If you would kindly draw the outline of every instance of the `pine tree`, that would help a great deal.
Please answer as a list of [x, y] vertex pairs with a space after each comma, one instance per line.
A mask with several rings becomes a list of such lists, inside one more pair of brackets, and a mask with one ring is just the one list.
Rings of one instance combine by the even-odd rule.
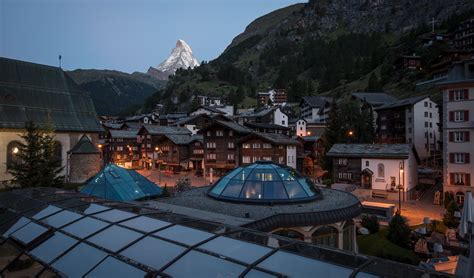
[[387, 238], [388, 239], [392, 242], [402, 247], [408, 247], [410, 234], [410, 229], [405, 220], [401, 215], [399, 211], [397, 211], [397, 212], [393, 217], [389, 224]]
[[[335, 143], [339, 143], [342, 139], [344, 134], [343, 125], [340, 117], [340, 113], [335, 99], [333, 99], [330, 110], [329, 115], [329, 119], [327, 127], [323, 135], [324, 153], [326, 154], [332, 147]], [[332, 160], [330, 157], [324, 156], [322, 162], [323, 168], [332, 173]]]
[[25, 125], [26, 132], [20, 136], [25, 143], [20, 143], [18, 154], [19, 160], [21, 162], [16, 163], [7, 171], [14, 176], [13, 183], [17, 184], [23, 187], [40, 187], [61, 186], [63, 183], [63, 176], [59, 176], [63, 168], [61, 165], [61, 160], [55, 157], [55, 143], [51, 127], [44, 131], [39, 130], [34, 124], [33, 122], [27, 122]]

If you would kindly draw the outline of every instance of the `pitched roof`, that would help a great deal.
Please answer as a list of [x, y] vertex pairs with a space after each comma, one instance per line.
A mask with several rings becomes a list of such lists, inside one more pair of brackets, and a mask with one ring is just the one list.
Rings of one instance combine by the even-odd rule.
[[386, 104], [376, 108], [375, 110], [381, 110], [400, 107], [411, 105], [413, 105], [429, 97], [430, 96], [417, 96], [415, 97], [408, 98], [406, 99], [398, 100], [394, 102]]
[[186, 145], [190, 143], [191, 141], [191, 135], [187, 134], [164, 134], [163, 136], [167, 138], [175, 144], [178, 145]]
[[109, 130], [108, 133], [109, 133], [111, 138], [136, 138], [137, 136], [137, 130]]
[[298, 145], [299, 143], [298, 141], [288, 136], [282, 134], [274, 133], [273, 133], [252, 132], [252, 133], [239, 140], [239, 142], [243, 142], [246, 141], [251, 138], [256, 137], [261, 138], [262, 140], [270, 142], [274, 144], [289, 145]]
[[56, 131], [102, 132], [103, 128], [100, 124], [90, 95], [82, 90], [61, 68], [14, 60], [0, 57], [0, 128], [23, 129], [26, 121], [34, 121], [39, 127], [51, 124]]
[[86, 184], [80, 191], [81, 193], [111, 200], [122, 201], [131, 201], [160, 195], [162, 191], [161, 188], [146, 178], [135, 171], [122, 168], [114, 164], [109, 164]]
[[318, 141], [321, 137], [322, 136], [303, 136], [299, 137], [299, 138], [306, 142], [314, 142]]
[[105, 122], [102, 124], [105, 128], [110, 129], [117, 129], [115, 130], [123, 128], [125, 124], [123, 123], [111, 123]]
[[315, 108], [319, 108], [323, 106], [328, 102], [332, 102], [332, 98], [331, 97], [317, 96], [306, 96], [302, 98], [301, 103], [303, 102], [307, 103], [310, 107]]
[[252, 132], [252, 130], [246, 127], [234, 122], [230, 121], [228, 121], [216, 120], [215, 122], [223, 126], [233, 130], [240, 133], [248, 133]]
[[69, 154], [99, 154], [101, 153], [86, 135], [83, 135], [80, 139], [74, 146], [71, 150], [68, 151]]
[[226, 113], [222, 111], [213, 107], [209, 106], [206, 106], [202, 105], [198, 107], [192, 111], [191, 112], [191, 113], [200, 109], [204, 109], [214, 113], [220, 114], [224, 114]]
[[271, 123], [263, 123], [247, 122], [249, 123], [244, 123], [245, 126], [252, 128], [257, 128], [270, 129], [287, 130], [290, 128], [283, 126]]
[[385, 93], [367, 92], [352, 92], [351, 95], [372, 105], [373, 106], [381, 105], [394, 102], [397, 101], [397, 98], [391, 95]]
[[188, 129], [180, 127], [172, 126], [167, 126], [145, 125], [139, 130], [145, 129], [152, 135], [158, 135], [173, 134], [177, 134], [188, 135], [192, 133], [188, 130]]
[[349, 157], [372, 158], [408, 158], [412, 150], [412, 146], [408, 144], [334, 144], [327, 154], [328, 156], [339, 157]]

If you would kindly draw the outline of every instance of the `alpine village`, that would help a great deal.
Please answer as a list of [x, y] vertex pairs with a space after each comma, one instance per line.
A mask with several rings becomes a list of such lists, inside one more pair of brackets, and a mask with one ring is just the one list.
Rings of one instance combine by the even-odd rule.
[[[61, 65], [62, 57], [48, 65], [4, 55], [0, 46], [0, 121], [0, 277], [425, 277], [474, 277], [474, 118], [474, 2], [470, 0], [312, 0], [283, 7], [253, 20], [216, 59], [200, 62], [185, 38], [178, 40], [167, 59], [143, 72], [128, 73], [115, 70], [84, 69], [66, 70]], [[167, 48], [174, 42], [161, 40]]]

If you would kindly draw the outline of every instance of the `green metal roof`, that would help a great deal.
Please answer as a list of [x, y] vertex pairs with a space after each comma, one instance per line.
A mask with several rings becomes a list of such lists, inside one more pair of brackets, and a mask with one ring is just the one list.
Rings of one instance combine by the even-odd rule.
[[40, 126], [51, 124], [56, 131], [99, 132], [103, 130], [97, 119], [97, 115], [90, 95], [82, 90], [61, 68], [14, 60], [0, 57], [0, 128], [23, 129], [26, 121], [33, 121]]

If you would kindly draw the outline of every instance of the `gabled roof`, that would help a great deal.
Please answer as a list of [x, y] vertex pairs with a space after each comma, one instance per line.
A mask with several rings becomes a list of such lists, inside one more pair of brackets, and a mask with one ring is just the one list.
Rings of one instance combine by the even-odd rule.
[[191, 141], [191, 135], [187, 134], [164, 134], [162, 138], [166, 138], [168, 139], [172, 142], [177, 145], [186, 145], [190, 143]]
[[108, 129], [116, 129], [114, 130], [122, 129], [125, 125], [125, 123], [111, 123], [106, 122], [102, 123], [103, 126]]
[[71, 150], [68, 151], [69, 154], [101, 154], [100, 150], [96, 148], [96, 147], [86, 135], [83, 135], [80, 139], [74, 146]]
[[381, 105], [394, 102], [397, 101], [397, 98], [391, 95], [385, 93], [379, 92], [354, 92], [350, 94], [354, 97], [364, 101], [373, 106]]
[[347, 157], [370, 158], [408, 158], [412, 150], [412, 146], [408, 144], [334, 144], [327, 154], [328, 156], [337, 157]]
[[187, 113], [182, 112], [178, 112], [176, 113], [172, 113], [161, 115], [159, 117], [160, 121], [161, 120], [167, 119], [166, 120], [170, 119], [174, 119], [174, 120], [189, 116], [187, 114]]
[[322, 107], [328, 102], [332, 102], [332, 98], [331, 97], [319, 96], [307, 96], [303, 97], [300, 103], [300, 106], [303, 102], [305, 103], [312, 108], [318, 108]]
[[206, 130], [215, 125], [218, 125], [232, 130], [238, 133], [241, 133], [245, 134], [250, 133], [253, 131], [252, 130], [244, 126], [234, 122], [230, 121], [217, 120], [213, 120], [213, 122], [208, 125], [201, 130], [202, 131]]
[[80, 190], [81, 193], [95, 196], [100, 198], [118, 201], [131, 201], [161, 195], [161, 188], [146, 178], [135, 171], [122, 168], [114, 164], [109, 164], [95, 176], [89, 180], [87, 184]]
[[290, 128], [283, 126], [271, 123], [262, 123], [249, 122], [243, 124], [248, 127], [253, 129], [257, 128], [268, 129], [285, 130], [289, 130]]
[[288, 136], [282, 134], [274, 133], [273, 133], [252, 132], [252, 133], [246, 136], [239, 140], [239, 142], [244, 142], [252, 138], [256, 137], [273, 144], [286, 145], [299, 145], [300, 143], [296, 140]]
[[214, 113], [221, 114], [225, 114], [224, 112], [220, 110], [210, 106], [208, 106], [201, 105], [192, 111], [190, 112], [192, 113], [200, 109], [204, 109]]
[[320, 138], [321, 140], [321, 136], [300, 136], [302, 137], [297, 137], [299, 138], [305, 142], [315, 142], [319, 140]]
[[145, 129], [149, 134], [154, 135], [177, 134], [186, 135], [190, 135], [191, 133], [188, 129], [180, 127], [172, 126], [167, 126], [147, 125], [149, 126], [145, 125], [137, 132], [139, 133], [143, 132]]
[[137, 136], [137, 130], [109, 130], [108, 133], [111, 138], [136, 138]]
[[396, 102], [389, 103], [376, 108], [375, 110], [381, 110], [394, 108], [406, 106], [413, 105], [427, 98], [429, 98], [429, 96], [416, 96], [418, 97], [413, 97], [405, 99], [394, 101]]
[[14, 60], [0, 57], [0, 128], [17, 129], [24, 129], [26, 121], [34, 121], [36, 125], [43, 127], [49, 124], [57, 131], [99, 132], [104, 131], [99, 121], [90, 95], [81, 89], [61, 68]]

